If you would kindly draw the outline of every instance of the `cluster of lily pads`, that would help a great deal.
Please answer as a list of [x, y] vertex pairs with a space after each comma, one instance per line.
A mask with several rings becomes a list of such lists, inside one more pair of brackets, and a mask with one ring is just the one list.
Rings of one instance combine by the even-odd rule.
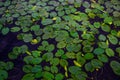
[[[85, 80], [91, 78], [86, 73], [91, 72], [98, 71], [102, 67], [103, 67], [105, 63], [109, 62], [109, 58], [116, 56], [120, 57], [120, 4], [120, 0], [112, 0], [108, 1], [104, 0], [97, 0], [99, 1], [93, 0], [88, 1], [86, 0], [26, 0], [14, 0], [12, 1], [8, 0], [5, 1], [0, 1], [0, 18], [1, 16], [0, 23], [0, 31], [2, 35], [6, 35], [10, 33], [8, 32], [18, 33], [17, 39], [23, 41], [24, 44], [20, 46], [15, 46], [12, 51], [8, 55], [9, 59], [12, 60], [18, 59], [19, 56], [23, 56], [24, 65], [22, 69], [25, 74], [21, 80], [35, 80], [39, 79], [44, 80]], [[0, 80], [4, 80], [7, 79], [9, 70], [13, 68], [14, 64], [11, 62], [6, 62], [0, 61]], [[120, 63], [117, 61], [111, 61], [110, 64], [111, 68], [116, 75], [120, 75]], [[30, 45], [38, 47], [34, 50], [30, 50], [29, 47]]]

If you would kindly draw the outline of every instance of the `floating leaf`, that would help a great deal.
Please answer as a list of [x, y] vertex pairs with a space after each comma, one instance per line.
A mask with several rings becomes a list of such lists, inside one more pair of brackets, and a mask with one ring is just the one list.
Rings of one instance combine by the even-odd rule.
[[105, 23], [112, 24], [112, 20], [113, 21], [112, 17], [106, 17], [104, 20]]
[[55, 66], [51, 66], [51, 72], [54, 73], [58, 73], [58, 68]]
[[100, 41], [105, 41], [106, 40], [106, 36], [102, 34], [100, 34], [98, 38], [99, 38]]
[[53, 58], [50, 63], [51, 64], [55, 66], [59, 64], [59, 62], [60, 62], [58, 58]]
[[86, 53], [84, 56], [85, 59], [89, 60], [94, 58], [94, 57], [93, 53]]
[[111, 48], [106, 48], [105, 53], [106, 51], [106, 54], [110, 57], [114, 56], [115, 53], [114, 52]]
[[66, 45], [67, 44], [63, 41], [62, 41], [57, 44], [57, 48], [64, 48]]
[[44, 78], [48, 80], [53, 80], [54, 79], [54, 75], [52, 73], [45, 71], [47, 72], [43, 72], [43, 78]]
[[85, 64], [85, 70], [88, 71], [93, 72], [94, 71], [94, 67], [92, 66], [90, 62], [89, 62]]
[[100, 61], [104, 62], [108, 62], [108, 58], [105, 54], [101, 54], [97, 56]]
[[57, 57], [59, 57], [63, 55], [64, 53], [65, 52], [61, 49], [57, 50], [57, 51], [55, 55]]
[[92, 24], [96, 27], [94, 28], [100, 28], [101, 24], [98, 22], [94, 22], [94, 24]]
[[57, 75], [56, 73], [55, 80], [63, 80], [64, 77], [65, 76], [60, 73], [58, 73]]
[[9, 28], [3, 28], [1, 32], [4, 36], [5, 35], [9, 32]]
[[34, 80], [35, 79], [34, 74], [30, 73], [26, 74], [25, 74], [22, 79], [23, 80]]
[[8, 74], [5, 70], [1, 70], [0, 68], [0, 79], [2, 80], [6, 80], [8, 78]]
[[18, 27], [12, 27], [11, 30], [11, 32], [16, 32], [20, 31], [20, 28]]
[[33, 37], [32, 34], [24, 34], [23, 37], [24, 42], [30, 42], [31, 41]]
[[104, 49], [100, 48], [96, 48], [95, 50], [94, 48], [94, 52], [93, 50], [94, 54], [97, 54], [95, 55], [103, 54], [104, 53]]
[[118, 43], [118, 39], [114, 36], [113, 35], [109, 35], [107, 36], [111, 44], [112, 43], [114, 45], [116, 45]]
[[53, 21], [52, 19], [43, 19], [41, 23], [44, 25], [48, 25], [54, 22]]
[[22, 70], [26, 73], [27, 73], [31, 72], [32, 68], [32, 66], [30, 65], [24, 65]]
[[60, 65], [63, 67], [68, 66], [68, 62], [64, 59], [61, 59], [60, 61]]
[[91, 63], [93, 67], [97, 69], [97, 68], [101, 68], [103, 65], [104, 64], [100, 61], [96, 59], [92, 59], [94, 60], [91, 60]]
[[116, 61], [112, 61], [111, 60], [110, 65], [113, 71], [116, 75], [120, 75], [120, 63]]
[[110, 32], [111, 29], [110, 26], [109, 26], [105, 24], [104, 23], [101, 27], [103, 31], [108, 32]]
[[66, 55], [68, 58], [74, 59], [75, 57], [75, 53], [71, 52], [67, 52]]
[[81, 70], [81, 68], [76, 66], [70, 66], [69, 68], [69, 72], [72, 74], [78, 74]]

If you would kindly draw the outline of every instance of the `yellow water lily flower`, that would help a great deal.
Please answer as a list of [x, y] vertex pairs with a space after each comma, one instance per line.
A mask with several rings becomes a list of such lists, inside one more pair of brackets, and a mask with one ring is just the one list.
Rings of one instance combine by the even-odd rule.
[[78, 62], [74, 60], [73, 62], [76, 66], [81, 67], [82, 67], [82, 65], [78, 63]]
[[55, 17], [51, 20], [56, 20], [58, 18]]
[[38, 40], [37, 39], [33, 39], [31, 42], [31, 44], [37, 44], [38, 42]]

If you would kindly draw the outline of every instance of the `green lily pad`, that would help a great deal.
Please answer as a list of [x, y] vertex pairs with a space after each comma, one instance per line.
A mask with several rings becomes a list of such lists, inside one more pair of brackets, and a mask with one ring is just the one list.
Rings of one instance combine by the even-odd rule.
[[108, 62], [108, 58], [105, 54], [101, 54], [97, 56], [100, 61], [104, 62]]
[[22, 79], [23, 80], [34, 80], [35, 79], [34, 74], [30, 73], [26, 74], [25, 74]]
[[104, 53], [104, 49], [100, 48], [95, 48], [97, 49], [94, 49], [93, 53], [97, 55], [102, 54]]
[[23, 37], [23, 41], [26, 42], [30, 42], [31, 41], [33, 37], [32, 34], [24, 34]]
[[18, 27], [13, 27], [12, 29], [11, 27], [11, 32], [16, 32], [20, 31], [20, 28]]
[[0, 69], [0, 79], [2, 80], [6, 80], [8, 78], [8, 74], [7, 71], [3, 70]]
[[57, 75], [56, 73], [55, 80], [63, 80], [64, 76], [63, 74], [59, 73]]
[[110, 65], [113, 71], [116, 75], [120, 75], [120, 63], [116, 61], [112, 61], [111, 60]]
[[94, 70], [94, 68], [90, 62], [89, 62], [85, 64], [85, 70], [88, 71], [93, 72]]
[[66, 55], [68, 58], [74, 59], [75, 57], [75, 53], [71, 52], [67, 52]]
[[43, 72], [43, 78], [49, 80], [53, 80], [54, 79], [54, 75], [52, 73], [45, 71], [47, 72]]
[[43, 19], [41, 23], [44, 25], [48, 25], [53, 23], [53, 20], [51, 19]]
[[105, 51], [108, 56], [111, 57], [115, 55], [114, 51], [110, 48], [106, 48], [106, 50]]
[[57, 44], [57, 48], [64, 48], [66, 45], [67, 44], [63, 41], [62, 41]]
[[2, 33], [4, 35], [8, 34], [9, 32], [9, 28], [5, 27], [7, 28], [2, 28], [1, 34]]
[[93, 67], [97, 69], [98, 68], [100, 68], [104, 65], [103, 64], [100, 60], [94, 59], [90, 61], [92, 62], [91, 63]]
[[85, 59], [89, 60], [94, 58], [94, 57], [93, 53], [86, 53], [84, 56]]
[[113, 35], [109, 35], [107, 36], [111, 44], [112, 43], [114, 45], [116, 45], [118, 43], [118, 39], [114, 36]]
[[98, 38], [99, 38], [100, 41], [105, 41], [106, 40], [106, 36], [102, 34], [100, 34]]
[[113, 18], [111, 17], [106, 17], [104, 20], [105, 23], [112, 24]]

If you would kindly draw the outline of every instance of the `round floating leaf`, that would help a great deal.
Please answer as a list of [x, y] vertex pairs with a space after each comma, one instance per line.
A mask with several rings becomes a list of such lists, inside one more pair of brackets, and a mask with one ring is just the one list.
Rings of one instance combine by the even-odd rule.
[[33, 37], [32, 34], [24, 34], [23, 37], [24, 42], [28, 42], [32, 41]]
[[92, 46], [88, 45], [87, 45], [83, 47], [83, 51], [86, 52], [92, 52], [93, 48]]
[[120, 54], [120, 47], [117, 47], [115, 51]]
[[86, 53], [84, 56], [85, 59], [89, 60], [94, 58], [94, 57], [93, 53]]
[[91, 63], [93, 67], [97, 69], [97, 68], [101, 68], [103, 65], [104, 64], [100, 61], [96, 59], [92, 59], [94, 60], [91, 60]]
[[6, 65], [6, 63], [2, 61], [0, 61], [0, 65], [1, 63], [0, 68], [0, 69], [4, 69]]
[[26, 62], [26, 64], [30, 64], [33, 58], [33, 56], [28, 56], [24, 57], [24, 62]]
[[86, 8], [89, 8], [90, 6], [89, 2], [85, 1], [82, 5]]
[[56, 73], [55, 80], [63, 80], [64, 77], [65, 76], [60, 73], [58, 73], [57, 75]]
[[69, 5], [70, 4], [73, 4], [74, 2], [74, 0], [68, 0]]
[[50, 63], [51, 64], [55, 66], [59, 64], [60, 60], [59, 62], [59, 58], [53, 58]]
[[9, 28], [3, 28], [1, 32], [4, 36], [5, 35], [9, 32]]
[[34, 65], [36, 66], [32, 67], [31, 71], [34, 73], [41, 72], [42, 71], [42, 67], [39, 65]]
[[85, 64], [85, 70], [88, 71], [93, 72], [94, 71], [94, 67], [92, 66], [90, 62], [89, 62]]
[[32, 66], [30, 65], [24, 65], [22, 70], [26, 73], [30, 73], [32, 69]]
[[108, 58], [105, 54], [101, 54], [97, 56], [100, 61], [104, 62], [108, 62]]
[[52, 73], [45, 71], [47, 72], [43, 72], [43, 77], [48, 80], [53, 80], [54, 79], [54, 75]]
[[40, 26], [38, 25], [34, 25], [31, 27], [31, 31], [38, 31], [40, 28]]
[[115, 53], [114, 52], [111, 48], [106, 48], [105, 53], [106, 51], [106, 54], [110, 57], [114, 56]]
[[5, 70], [1, 70], [0, 68], [0, 79], [2, 80], [6, 80], [8, 78], [8, 74]]
[[111, 18], [113, 17], [105, 17], [104, 22], [110, 24], [112, 24], [113, 19]]
[[105, 41], [106, 40], [106, 36], [102, 34], [100, 34], [98, 38], [99, 38], [100, 41]]
[[59, 57], [63, 55], [64, 53], [65, 52], [61, 49], [57, 50], [57, 51], [55, 55], [57, 57]]
[[14, 69], [13, 68], [14, 66], [13, 62], [6, 62], [6, 63], [5, 69], [8, 70]]
[[40, 64], [42, 62], [42, 58], [33, 58], [31, 62], [31, 63], [37, 65], [35, 64]]
[[66, 55], [68, 58], [74, 59], [75, 57], [75, 53], [71, 52], [67, 52]]
[[53, 59], [53, 53], [52, 52], [49, 52], [45, 53], [42, 57], [43, 60], [49, 61]]
[[20, 31], [20, 28], [18, 27], [12, 27], [11, 30], [11, 32], [16, 32]]
[[67, 44], [63, 41], [62, 41], [57, 44], [57, 48], [64, 48], [66, 45]]
[[93, 53], [97, 55], [102, 54], [104, 53], [104, 49], [100, 48], [95, 48], [93, 52]]
[[63, 67], [68, 66], [68, 62], [64, 59], [61, 59], [60, 61], [60, 65]]
[[100, 28], [101, 24], [98, 22], [94, 22], [94, 24], [93, 24], [96, 28]]
[[110, 32], [111, 29], [110, 26], [109, 26], [105, 24], [104, 23], [101, 27], [102, 30], [106, 32]]
[[58, 73], [58, 68], [55, 66], [51, 66], [51, 72], [54, 73]]
[[72, 74], [79, 74], [81, 70], [81, 68], [76, 66], [70, 66], [69, 68], [69, 72]]
[[106, 42], [99, 42], [98, 44], [100, 48], [104, 48], [102, 49], [108, 48], [108, 44], [107, 46]]
[[41, 52], [39, 51], [32, 51], [32, 55], [35, 57], [39, 57]]
[[112, 69], [115, 74], [120, 76], [120, 63], [116, 61], [112, 61], [111, 60], [110, 65]]
[[113, 35], [109, 35], [107, 36], [111, 44], [112, 43], [114, 45], [116, 45], [118, 43], [118, 39], [114, 36]]
[[41, 23], [44, 25], [48, 25], [54, 22], [53, 21], [52, 19], [43, 19]]
[[35, 79], [34, 74], [30, 73], [26, 74], [25, 74], [22, 79], [23, 80], [34, 80]]

